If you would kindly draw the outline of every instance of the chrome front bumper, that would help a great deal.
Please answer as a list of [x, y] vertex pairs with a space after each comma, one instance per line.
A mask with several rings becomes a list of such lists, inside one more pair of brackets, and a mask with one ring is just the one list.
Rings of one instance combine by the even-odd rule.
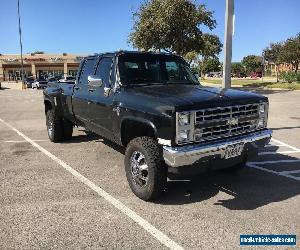
[[[215, 142], [207, 143], [201, 143], [197, 144], [178, 147], [174, 147], [166, 146], [163, 147], [163, 156], [166, 164], [172, 167], [178, 167], [187, 165], [191, 165], [205, 157], [210, 156], [220, 156], [220, 158], [224, 158], [225, 152], [227, 146], [241, 142], [254, 144], [255, 147], [263, 146], [267, 144], [270, 140], [272, 136], [272, 131], [268, 129], [262, 131], [256, 132], [246, 135], [230, 138]], [[262, 141], [263, 145], [259, 145], [257, 141]]]

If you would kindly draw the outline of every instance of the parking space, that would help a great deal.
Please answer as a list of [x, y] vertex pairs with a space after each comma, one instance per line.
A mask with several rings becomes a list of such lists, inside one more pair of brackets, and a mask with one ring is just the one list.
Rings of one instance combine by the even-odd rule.
[[300, 149], [296, 147], [290, 145], [276, 139], [272, 139], [271, 143], [259, 152], [257, 161], [252, 161], [247, 163], [248, 166], [254, 168], [271, 173], [289, 178], [295, 180], [300, 181]]
[[239, 245], [239, 234], [296, 234], [300, 237], [300, 132], [300, 120], [296, 119], [299, 115], [299, 104], [300, 92], [285, 92], [267, 93], [270, 99], [270, 127], [274, 129], [274, 138], [269, 145], [260, 152], [257, 158], [248, 163], [248, 167], [236, 174], [228, 174], [221, 172], [208, 173], [191, 179], [169, 179], [166, 193], [154, 203], [143, 202], [133, 195], [128, 186], [123, 165], [123, 149], [96, 135], [88, 134], [81, 128], [76, 129], [72, 141], [53, 145], [47, 138], [41, 91], [0, 90], [0, 190], [0, 245], [0, 249], [33, 248], [140, 248], [156, 249], [161, 248], [210, 249], [236, 249]]

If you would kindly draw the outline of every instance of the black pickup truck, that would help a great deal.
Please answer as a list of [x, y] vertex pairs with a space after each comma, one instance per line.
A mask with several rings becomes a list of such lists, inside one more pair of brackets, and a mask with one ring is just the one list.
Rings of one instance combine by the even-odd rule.
[[270, 141], [272, 133], [267, 127], [268, 111], [268, 99], [258, 94], [230, 89], [211, 88], [202, 86], [192, 73], [187, 63], [180, 56], [164, 53], [117, 51], [119, 52], [100, 54], [86, 57], [81, 62], [75, 82], [51, 83], [44, 91], [44, 100], [47, 130], [51, 142], [58, 142], [72, 138], [73, 126], [82, 126], [95, 133], [126, 148], [125, 155], [125, 167], [127, 179], [132, 190], [138, 197], [144, 200], [151, 200], [159, 196], [166, 187], [168, 171], [181, 174], [193, 173], [197, 171], [221, 169], [229, 171], [236, 171], [243, 167], [249, 158], [256, 155], [259, 147], [263, 147]]

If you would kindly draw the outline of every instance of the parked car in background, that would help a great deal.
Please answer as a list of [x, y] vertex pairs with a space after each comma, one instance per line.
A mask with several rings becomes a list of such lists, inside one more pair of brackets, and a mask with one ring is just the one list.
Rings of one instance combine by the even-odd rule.
[[55, 77], [50, 77], [47, 79], [48, 83], [51, 82], [55, 82], [59, 80]]
[[262, 76], [262, 72], [251, 72], [250, 76], [252, 77], [250, 78], [261, 78]]
[[34, 78], [32, 77], [27, 77], [24, 82], [25, 85], [26, 83], [27, 88], [32, 88], [32, 83], [34, 82]]
[[47, 87], [48, 81], [44, 78], [40, 78], [36, 79], [36, 80], [32, 82], [32, 86], [33, 90], [35, 87], [36, 89], [45, 88]]
[[68, 75], [66, 76], [64, 76], [61, 80], [60, 78], [59, 82], [74, 82], [75, 83], [76, 78], [73, 76]]
[[218, 78], [222, 77], [222, 72], [209, 72], [207, 75], [207, 77], [214, 77]]

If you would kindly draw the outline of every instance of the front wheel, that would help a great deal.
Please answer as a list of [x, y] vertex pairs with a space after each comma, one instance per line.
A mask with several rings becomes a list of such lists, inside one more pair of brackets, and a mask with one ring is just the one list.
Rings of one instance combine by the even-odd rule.
[[148, 137], [139, 137], [132, 140], [127, 146], [125, 154], [125, 166], [126, 176], [130, 187], [134, 194], [141, 199], [146, 201], [155, 199], [165, 190], [167, 181], [167, 167], [166, 167], [162, 157], [162, 151], [156, 140], [152, 138]]

